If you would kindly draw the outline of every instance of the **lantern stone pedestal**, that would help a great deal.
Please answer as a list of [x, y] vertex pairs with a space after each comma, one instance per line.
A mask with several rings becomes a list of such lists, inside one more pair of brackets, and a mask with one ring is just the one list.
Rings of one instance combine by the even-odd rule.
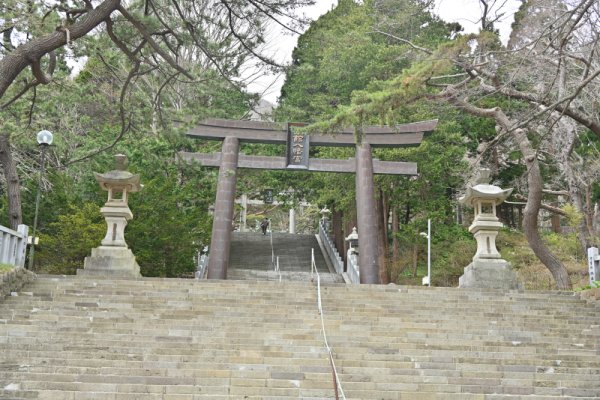
[[104, 174], [95, 174], [96, 179], [104, 190], [108, 190], [108, 201], [100, 210], [107, 223], [107, 233], [100, 246], [92, 250], [91, 256], [87, 257], [84, 262], [84, 268], [77, 271], [77, 275], [91, 275], [113, 277], [130, 277], [134, 278], [141, 277], [140, 269], [131, 250], [127, 246], [124, 236], [124, 231], [128, 220], [132, 219], [133, 215], [127, 204], [128, 193], [139, 191], [142, 186], [139, 182], [139, 175], [134, 175], [126, 171], [127, 158], [123, 155], [116, 155], [116, 169]]
[[464, 269], [464, 273], [459, 279], [459, 288], [477, 288], [511, 290], [519, 290], [523, 288], [509, 262], [502, 258], [496, 247], [496, 238], [503, 225], [496, 216], [496, 206], [502, 203], [511, 193], [512, 189], [504, 190], [497, 186], [489, 185], [489, 170], [483, 170], [477, 184], [468, 188], [465, 196], [460, 199], [461, 203], [473, 206], [475, 210], [475, 218], [469, 230], [474, 236], [477, 242], [477, 250], [472, 262]]

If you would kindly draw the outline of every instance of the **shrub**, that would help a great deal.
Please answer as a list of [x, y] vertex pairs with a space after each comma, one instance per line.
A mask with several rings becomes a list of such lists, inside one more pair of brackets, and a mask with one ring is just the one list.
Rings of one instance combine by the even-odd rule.
[[57, 222], [49, 224], [48, 229], [49, 233], [43, 233], [39, 235], [40, 239], [35, 258], [35, 269], [43, 273], [58, 274], [75, 274], [78, 268], [83, 268], [84, 259], [91, 253], [91, 249], [99, 246], [106, 231], [106, 225], [97, 205], [92, 203], [86, 203], [80, 208], [71, 207], [71, 213], [59, 216]]

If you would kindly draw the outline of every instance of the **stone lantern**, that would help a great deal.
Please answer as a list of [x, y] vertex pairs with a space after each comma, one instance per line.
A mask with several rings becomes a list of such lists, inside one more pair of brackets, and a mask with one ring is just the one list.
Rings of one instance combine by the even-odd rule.
[[321, 214], [322, 218], [322, 224], [326, 234], [327, 233], [329, 232], [329, 216], [331, 213], [331, 211], [325, 206], [318, 212]]
[[348, 252], [350, 253], [357, 254], [358, 252], [359, 237], [357, 232], [357, 228], [353, 226], [352, 233], [345, 238], [346, 241], [349, 242], [349, 248]]
[[468, 187], [465, 196], [459, 199], [460, 203], [472, 206], [475, 212], [475, 216], [469, 230], [474, 236], [477, 242], [477, 250], [472, 263], [467, 266], [459, 280], [459, 287], [493, 288], [498, 289], [521, 289], [522, 285], [518, 281], [515, 273], [508, 262], [502, 259], [496, 247], [496, 238], [503, 225], [497, 217], [497, 206], [503, 202], [511, 193], [513, 189], [503, 189], [490, 183], [490, 170], [483, 168], [475, 185]]
[[100, 211], [105, 218], [107, 225], [107, 232], [99, 247], [92, 249], [92, 255], [84, 260], [84, 270], [78, 270], [78, 275], [100, 275], [113, 276], [140, 277], [139, 267], [132, 252], [127, 246], [124, 236], [124, 231], [128, 221], [134, 217], [128, 206], [128, 194], [141, 190], [140, 176], [126, 171], [127, 165], [127, 158], [124, 154], [115, 155], [115, 170], [102, 174], [94, 173], [95, 177], [102, 189], [108, 191], [108, 200]]

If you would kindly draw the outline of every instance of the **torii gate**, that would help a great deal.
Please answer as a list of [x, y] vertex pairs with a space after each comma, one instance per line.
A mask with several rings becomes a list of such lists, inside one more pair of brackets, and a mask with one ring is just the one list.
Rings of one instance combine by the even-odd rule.
[[[417, 175], [417, 164], [409, 162], [387, 162], [372, 159], [371, 147], [403, 147], [418, 146], [425, 135], [435, 129], [438, 120], [425, 121], [399, 125], [393, 127], [377, 126], [363, 126], [361, 143], [356, 143], [353, 128], [344, 129], [334, 134], [313, 133], [309, 135], [294, 129], [305, 124], [207, 119], [186, 133], [191, 137], [223, 141], [221, 153], [210, 154], [181, 152], [181, 157], [187, 161], [220, 168], [216, 196], [208, 270], [208, 279], [226, 279], [231, 242], [231, 235], [238, 168], [277, 169], [351, 173], [356, 173], [357, 228], [360, 235], [359, 267], [361, 283], [379, 283], [377, 219], [375, 212], [374, 183], [373, 174]], [[251, 156], [239, 154], [240, 142], [287, 144], [287, 157]], [[344, 160], [309, 158], [309, 145], [322, 146], [356, 146], [356, 157]]]

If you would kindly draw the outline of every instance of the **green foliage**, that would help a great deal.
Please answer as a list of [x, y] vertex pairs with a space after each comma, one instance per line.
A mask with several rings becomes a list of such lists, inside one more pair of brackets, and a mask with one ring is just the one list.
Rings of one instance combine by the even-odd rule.
[[560, 207], [565, 212], [566, 216], [565, 217], [567, 221], [569, 227], [575, 228], [579, 226], [583, 220], [583, 216], [576, 208], [572, 203], [566, 203]]
[[585, 256], [579, 240], [576, 233], [571, 233], [561, 234], [550, 232], [543, 236], [546, 243], [552, 247], [554, 251], [560, 254], [563, 259], [567, 258], [577, 262], [585, 261]]
[[[459, 277], [463, 275], [465, 267], [470, 264], [475, 253], [476, 249], [476, 242], [464, 233], [458, 237], [453, 238], [449, 237], [445, 240], [432, 247], [432, 255], [434, 261], [432, 261], [432, 285], [439, 286], [457, 286]], [[466, 228], [462, 230], [466, 233]]]
[[2, 263], [0, 263], [0, 274], [3, 273], [8, 272], [15, 268], [13, 265]]
[[592, 281], [592, 283], [575, 289], [575, 292], [579, 292], [591, 289], [595, 289], [600, 288], [600, 281]]
[[499, 234], [496, 241], [496, 247], [501, 253], [504, 259], [510, 262], [513, 267], [518, 270], [524, 268], [535, 265], [538, 261], [535, 255], [528, 245], [522, 233], [505, 229], [503, 229]]
[[130, 152], [130, 171], [139, 172], [144, 186], [143, 190], [131, 195], [129, 203], [135, 217], [129, 224], [126, 230], [126, 239], [136, 257], [143, 276], [155, 276], [172, 277], [189, 276], [195, 269], [193, 261], [196, 252], [209, 242], [212, 219], [207, 215], [209, 205], [213, 201], [214, 175], [206, 174], [205, 170], [195, 166], [175, 163], [174, 149], [168, 142], [155, 138], [149, 138], [139, 142]]
[[[410, 47], [404, 44], [395, 44], [384, 35], [376, 33], [374, 26], [381, 25], [382, 29], [394, 35], [406, 35], [417, 43], [438, 43], [449, 38], [452, 28], [421, 9], [417, 1], [405, 0], [390, 2], [380, 2], [368, 1], [361, 3], [348, 0], [339, 1], [337, 7], [320, 18], [300, 37], [292, 56], [294, 65], [287, 75], [280, 100], [280, 105], [275, 114], [279, 120], [305, 121], [314, 122], [343, 113], [342, 105], [348, 105], [354, 93], [364, 89], [375, 81], [384, 81], [392, 78], [410, 66], [416, 56]], [[389, 21], [377, 20], [381, 15], [387, 15]]]
[[99, 207], [92, 203], [85, 203], [79, 207], [71, 207], [68, 212], [59, 216], [56, 221], [48, 224], [48, 233], [41, 233], [35, 259], [36, 264], [35, 270], [43, 273], [60, 274], [75, 274], [78, 268], [83, 268], [83, 259], [90, 254], [91, 249], [98, 246], [106, 231], [106, 225], [99, 211]]

